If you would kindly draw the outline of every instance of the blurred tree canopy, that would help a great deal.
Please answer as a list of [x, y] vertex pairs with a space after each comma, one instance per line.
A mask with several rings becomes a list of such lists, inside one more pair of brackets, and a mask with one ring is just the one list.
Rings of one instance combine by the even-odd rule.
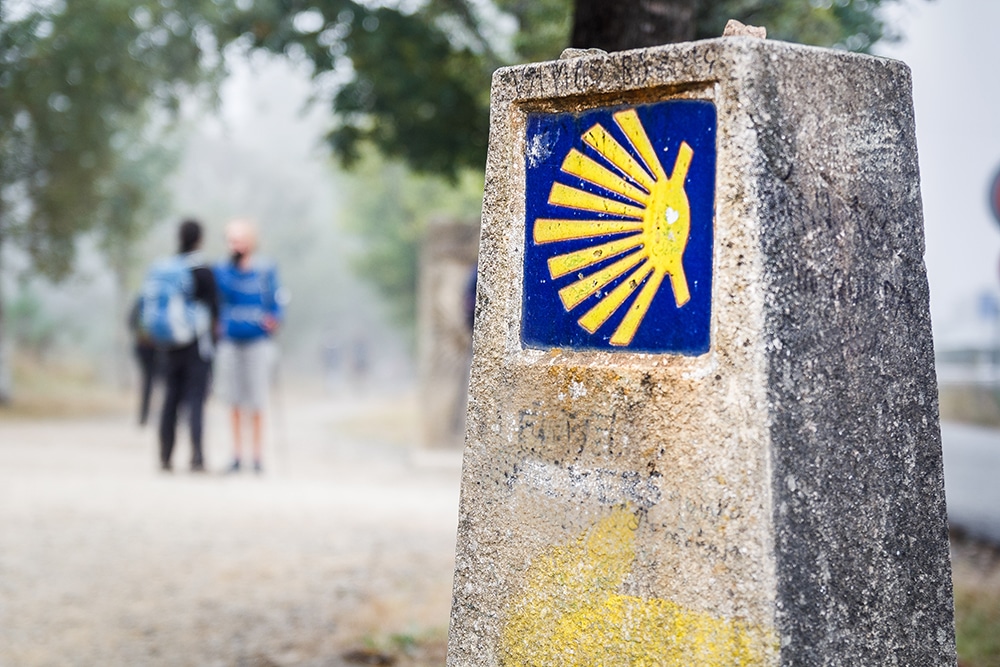
[[98, 182], [99, 205], [95, 213], [99, 244], [114, 274], [121, 298], [129, 287], [130, 279], [137, 269], [136, 249], [153, 224], [164, 216], [170, 208], [170, 199], [165, 183], [177, 166], [179, 157], [172, 128], [149, 122], [144, 114], [137, 114], [120, 128], [113, 143], [114, 155], [111, 168]]
[[192, 85], [206, 77], [206, 54], [216, 50], [211, 28], [224, 19], [215, 3], [205, 0], [138, 1], [134, 0], [91, 0], [87, 2], [12, 3], [8, 0], [0, 5], [0, 244], [12, 241], [29, 252], [37, 269], [54, 278], [62, 278], [71, 269], [75, 234], [98, 223], [105, 177], [110, 174], [127, 143], [131, 118], [154, 107], [174, 110]]
[[332, 102], [337, 124], [327, 138], [334, 152], [348, 167], [358, 159], [361, 144], [371, 144], [384, 156], [400, 159], [415, 170], [453, 178], [464, 168], [481, 170], [485, 162], [489, 115], [489, 86], [491, 74], [498, 66], [556, 58], [565, 46], [602, 48], [610, 51], [719, 36], [729, 18], [767, 27], [770, 38], [865, 51], [882, 38], [893, 37], [878, 13], [882, 6], [898, 0], [574, 0], [432, 0], [387, 4], [348, 0], [256, 0], [229, 25], [230, 36], [246, 35], [253, 46], [311, 61], [316, 79], [334, 82]]
[[[0, 0], [0, 251], [9, 243], [26, 250], [37, 271], [56, 280], [65, 277], [72, 268], [76, 236], [106, 220], [113, 227], [120, 222], [113, 219], [114, 207], [105, 205], [120, 187], [111, 185], [115, 170], [129, 157], [129, 129], [137, 116], [159, 109], [170, 112], [195, 85], [212, 74], [211, 62], [218, 62], [214, 29], [228, 18], [218, 4], [209, 0], [106, 0], [37, 2]], [[0, 357], [0, 401], [7, 399], [6, 370]], [[0, 297], [0, 327], [4, 314]]]
[[401, 161], [387, 161], [367, 150], [349, 176], [349, 195], [344, 203], [346, 227], [361, 240], [363, 251], [354, 255], [351, 269], [386, 295], [391, 318], [406, 329], [412, 326], [416, 316], [416, 290], [419, 246], [427, 225], [434, 219], [475, 224], [478, 220], [483, 189], [482, 174], [466, 169], [455, 183], [431, 175], [414, 175]]

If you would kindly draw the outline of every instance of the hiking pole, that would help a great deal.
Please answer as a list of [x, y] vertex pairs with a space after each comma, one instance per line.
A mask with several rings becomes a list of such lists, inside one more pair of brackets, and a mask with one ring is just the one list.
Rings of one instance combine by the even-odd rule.
[[290, 471], [290, 466], [288, 456], [287, 434], [284, 405], [284, 386], [281, 369], [281, 356], [280, 351], [275, 338], [273, 350], [275, 355], [272, 377], [272, 384], [274, 388], [272, 395], [272, 411], [274, 415], [274, 427], [272, 431], [274, 438], [276, 458], [281, 460], [281, 467], [287, 475]]

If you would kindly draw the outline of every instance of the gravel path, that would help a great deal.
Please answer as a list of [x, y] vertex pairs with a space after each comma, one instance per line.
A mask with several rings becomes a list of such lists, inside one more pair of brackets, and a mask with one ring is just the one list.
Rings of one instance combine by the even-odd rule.
[[[173, 665], [336, 666], [349, 649], [376, 646], [392, 634], [440, 645], [447, 626], [460, 476], [460, 452], [430, 453], [398, 441], [400, 433], [413, 433], [410, 405], [370, 400], [335, 401], [314, 399], [287, 401], [267, 452], [267, 471], [262, 476], [184, 473], [190, 449], [183, 438], [175, 455], [175, 474], [157, 471], [154, 436], [122, 418], [0, 421], [0, 666], [71, 665]], [[221, 470], [229, 453], [224, 415], [214, 406], [209, 419], [207, 458], [210, 469]], [[397, 664], [426, 664], [404, 656]]]
[[[307, 396], [285, 401], [272, 422], [265, 475], [194, 475], [185, 471], [190, 449], [183, 437], [175, 454], [175, 474], [158, 472], [154, 433], [137, 429], [127, 417], [79, 419], [0, 419], [0, 667], [68, 666], [337, 667], [376, 663], [383, 654], [395, 658], [395, 667], [442, 667], [449, 610], [460, 475], [460, 452], [421, 451], [411, 441], [416, 428], [413, 400], [378, 398], [325, 399]], [[960, 542], [953, 550], [956, 590], [996, 595], [999, 569], [996, 551]], [[209, 414], [206, 456], [211, 471], [224, 469], [229, 454], [225, 415], [214, 405]]]

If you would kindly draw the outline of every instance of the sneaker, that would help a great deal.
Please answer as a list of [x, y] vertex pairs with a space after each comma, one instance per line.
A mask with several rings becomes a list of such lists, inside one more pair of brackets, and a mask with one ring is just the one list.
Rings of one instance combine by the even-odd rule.
[[225, 471], [225, 474], [231, 474], [238, 473], [240, 470], [241, 464], [239, 459], [235, 459]]
[[262, 465], [260, 461], [254, 461], [253, 465], [253, 469], [256, 474], [261, 474], [263, 471]]
[[170, 462], [161, 462], [160, 468], [162, 472], [167, 473], [172, 473], [173, 469]]
[[190, 470], [193, 473], [203, 473], [207, 471], [203, 463], [192, 463]]

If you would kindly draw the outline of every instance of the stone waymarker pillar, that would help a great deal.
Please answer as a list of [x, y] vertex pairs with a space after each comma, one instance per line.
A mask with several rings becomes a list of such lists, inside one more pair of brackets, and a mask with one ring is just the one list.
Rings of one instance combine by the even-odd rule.
[[430, 225], [420, 248], [417, 335], [420, 381], [420, 406], [423, 444], [432, 448], [461, 448], [465, 422], [471, 351], [471, 331], [467, 318], [465, 301], [478, 251], [479, 225], [454, 221], [434, 220]]
[[910, 81], [906, 65], [872, 57], [745, 38], [727, 38], [499, 70], [494, 79], [471, 399], [465, 456], [448, 665], [951, 665], [955, 663], [949, 557]]

